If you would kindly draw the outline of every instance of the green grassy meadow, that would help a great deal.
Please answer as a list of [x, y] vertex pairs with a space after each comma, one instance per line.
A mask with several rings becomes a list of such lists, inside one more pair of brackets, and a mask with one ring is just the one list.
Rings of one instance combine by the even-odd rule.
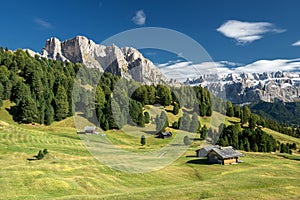
[[[195, 151], [199, 146], [201, 141], [195, 141], [182, 156], [170, 165], [160, 170], [147, 173], [130, 174], [112, 169], [102, 164], [92, 156], [76, 133], [74, 126], [73, 118], [69, 118], [63, 121], [54, 123], [50, 126], [34, 125], [21, 125], [14, 122], [6, 110], [11, 104], [5, 101], [0, 113], [0, 199], [273, 199], [300, 199], [300, 161], [293, 158], [299, 158], [297, 154], [291, 156], [277, 153], [244, 153], [243, 163], [235, 165], [209, 165], [203, 160], [195, 157]], [[139, 142], [141, 138], [114, 130], [106, 132], [108, 138], [115, 144], [129, 151], [141, 151], [157, 149], [170, 142], [171, 138], [165, 140], [147, 137], [147, 145], [141, 149]], [[268, 130], [276, 139], [289, 142], [295, 142], [300, 145], [300, 140]], [[42, 160], [32, 161], [26, 160], [45, 147], [50, 152]], [[208, 123], [209, 119], [204, 119], [203, 123]], [[236, 119], [226, 119], [227, 123]]]

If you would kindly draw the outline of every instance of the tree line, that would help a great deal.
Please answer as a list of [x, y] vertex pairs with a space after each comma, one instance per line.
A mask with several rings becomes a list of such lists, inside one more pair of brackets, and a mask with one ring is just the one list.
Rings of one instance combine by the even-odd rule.
[[34, 57], [30, 56], [29, 53], [19, 49], [14, 52], [7, 49], [0, 48], [0, 104], [2, 104], [2, 100], [9, 100], [17, 104], [10, 111], [13, 115], [15, 120], [21, 123], [28, 123], [35, 122], [48, 125], [52, 123], [55, 119], [58, 121], [72, 115], [72, 91], [75, 77], [78, 70], [81, 66], [79, 64], [75, 64], [68, 62], [63, 62], [42, 58], [37, 55]]
[[[99, 74], [91, 69], [81, 68], [79, 71], [83, 77], [80, 84], [75, 84], [74, 90], [76, 95], [74, 99], [76, 107], [83, 109], [81, 111], [86, 118], [99, 121], [101, 128], [105, 130], [114, 129], [119, 129], [126, 124], [129, 124], [143, 127], [146, 124], [150, 122], [151, 115], [145, 110], [145, 105], [154, 105], [158, 104], [164, 107], [172, 105], [173, 109], [172, 111], [174, 115], [177, 115], [182, 108], [193, 110], [200, 110], [199, 114], [194, 113], [190, 126], [190, 119], [186, 112], [178, 122], [177, 129], [181, 123], [181, 125], [184, 130], [197, 130], [198, 124], [199, 123], [198, 116], [210, 116], [212, 113], [211, 99], [210, 94], [206, 89], [199, 87], [191, 87], [185, 86], [174, 88], [164, 85], [142, 85], [132, 80], [125, 79], [107, 72]], [[155, 117], [154, 122], [155, 122], [157, 131], [163, 131], [169, 124], [166, 113], [162, 112], [161, 114]], [[97, 83], [95, 94], [87, 89], [89, 85], [95, 85], [92, 83]], [[95, 98], [93, 105], [93, 94]]]
[[285, 123], [286, 124], [281, 124], [271, 119], [267, 119], [257, 114], [253, 113], [247, 105], [244, 106], [234, 105], [229, 101], [227, 101], [226, 104], [226, 115], [230, 117], [235, 117], [240, 118], [240, 121], [242, 125], [248, 124], [249, 128], [252, 129], [256, 127], [257, 126], [265, 127], [281, 133], [295, 137], [300, 138], [300, 127], [296, 126], [292, 126]]
[[246, 151], [259, 152], [274, 152], [279, 151], [282, 153], [288, 153], [292, 154], [292, 149], [296, 149], [297, 147], [295, 143], [290, 144], [290, 143], [283, 144], [278, 141], [271, 135], [270, 135], [265, 132], [260, 128], [253, 129], [249, 128], [242, 129], [239, 124], [234, 124], [236, 125], [231, 125], [227, 126], [223, 125], [223, 130], [220, 136], [217, 144], [224, 146], [232, 146], [237, 149]]

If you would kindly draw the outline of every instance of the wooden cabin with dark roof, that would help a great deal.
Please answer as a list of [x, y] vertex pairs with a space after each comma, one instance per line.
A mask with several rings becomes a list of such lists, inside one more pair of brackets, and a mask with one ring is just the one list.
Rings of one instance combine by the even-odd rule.
[[84, 128], [84, 133], [97, 134], [96, 129], [97, 129], [96, 126], [87, 126], [85, 127]]
[[[207, 149], [210, 149], [206, 155], [202, 153], [202, 157], [207, 157], [209, 163], [220, 164], [226, 165], [227, 164], [232, 164], [237, 163], [239, 162], [238, 158], [243, 155], [242, 154], [231, 146], [224, 147], [218, 146], [211, 146], [211, 148], [210, 147], [204, 147], [206, 148], [205, 150], [207, 153]], [[201, 151], [201, 150], [202, 149], [198, 150]], [[204, 153], [204, 150], [203, 151]]]
[[196, 156], [199, 157], [206, 157], [209, 152], [210, 151], [214, 148], [219, 147], [219, 145], [209, 145], [211, 146], [207, 146], [200, 149], [196, 150]]

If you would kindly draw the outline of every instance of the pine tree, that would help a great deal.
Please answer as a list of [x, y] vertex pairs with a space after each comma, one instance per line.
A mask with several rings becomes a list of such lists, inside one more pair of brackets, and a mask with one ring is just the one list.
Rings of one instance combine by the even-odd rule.
[[234, 117], [240, 118], [241, 113], [240, 106], [236, 105], [235, 107], [234, 105]]
[[172, 128], [177, 129], [179, 129], [179, 125], [177, 121], [174, 121], [172, 124]]
[[185, 112], [184, 111], [182, 118], [181, 116], [180, 125], [180, 129], [182, 130], [189, 131], [191, 120], [189, 115]]
[[156, 101], [156, 90], [154, 85], [149, 86], [147, 87], [148, 95], [149, 104], [152, 105], [154, 105]]
[[195, 133], [200, 131], [200, 126], [201, 128], [200, 122], [198, 118], [198, 115], [195, 113], [193, 113], [192, 118], [190, 124], [190, 128], [188, 129], [192, 132], [196, 132]]
[[158, 131], [165, 131], [166, 127], [170, 126], [169, 125], [167, 114], [163, 111], [160, 116], [157, 115], [155, 119], [156, 129]]
[[248, 123], [251, 113], [251, 112], [248, 106], [244, 106], [243, 109], [243, 115], [242, 113], [243, 117], [243, 123], [242, 121], [243, 124]]
[[184, 136], [183, 141], [185, 145], [190, 145], [191, 143], [191, 141], [189, 137], [188, 136]]
[[244, 150], [248, 152], [250, 151], [250, 144], [248, 139], [246, 137], [244, 140]]
[[35, 101], [31, 98], [31, 97], [27, 96], [23, 98], [22, 99], [19, 103], [17, 107], [18, 109], [19, 118], [20, 122], [25, 123], [37, 122], [38, 118], [38, 113]]
[[226, 104], [227, 108], [226, 106], [226, 115], [230, 117], [233, 117], [234, 115], [234, 111], [232, 103], [229, 101], [227, 101]]
[[65, 119], [68, 115], [69, 107], [68, 102], [68, 98], [65, 90], [64, 87], [60, 86], [59, 85], [55, 98], [55, 119], [59, 121], [60, 120]]
[[145, 123], [149, 123], [150, 121], [150, 116], [149, 112], [144, 112], [144, 119]]
[[144, 85], [135, 90], [131, 97], [133, 99], [137, 101], [138, 101], [144, 105], [150, 104], [149, 103], [149, 97], [147, 87]]
[[255, 129], [258, 119], [259, 119], [257, 115], [256, 117], [256, 115], [251, 113], [248, 122], [249, 120], [249, 128], [251, 129]]
[[205, 139], [208, 133], [208, 130], [205, 124], [201, 129], [200, 131], [200, 135], [202, 139]]
[[43, 151], [39, 150], [37, 157], [38, 160], [42, 159], [44, 156], [44, 155]]
[[162, 85], [158, 85], [157, 87], [157, 91], [156, 95], [158, 96], [159, 103], [164, 106], [166, 106], [170, 105], [172, 101], [172, 97], [170, 88], [166, 86]]
[[179, 108], [180, 110], [178, 103], [174, 103], [173, 110], [173, 114], [176, 115], [179, 113]]
[[12, 90], [13, 92], [11, 96], [11, 100], [15, 102], [17, 105], [18, 103], [22, 98], [26, 96], [30, 96], [31, 92], [30, 93], [30, 88], [25, 83], [21, 81], [18, 81], [15, 86], [14, 86]]
[[144, 135], [141, 136], [141, 141], [140, 142], [143, 147], [146, 143], [146, 139]]
[[255, 142], [253, 145], [253, 147], [252, 151], [254, 152], [258, 152], [258, 146]]
[[95, 95], [95, 107], [98, 108], [102, 109], [104, 106], [106, 102], [105, 95], [105, 94], [101, 86], [99, 84], [96, 88]]
[[145, 122], [143, 113], [139, 113], [137, 124], [138, 126], [143, 127], [145, 126]]

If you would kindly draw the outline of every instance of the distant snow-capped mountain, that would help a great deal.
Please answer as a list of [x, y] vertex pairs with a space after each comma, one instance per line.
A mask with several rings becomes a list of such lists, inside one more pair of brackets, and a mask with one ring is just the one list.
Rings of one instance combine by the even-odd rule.
[[285, 102], [291, 102], [300, 100], [300, 73], [294, 72], [283, 72], [280, 71], [276, 72], [254, 73], [236, 72], [238, 73], [211, 74], [206, 74], [202, 75], [198, 78], [194, 79], [187, 79], [184, 84], [193, 85], [200, 85], [207, 88], [211, 91], [217, 91], [222, 90], [226, 92], [226, 98], [236, 104], [240, 104], [254, 102], [260, 100], [268, 102], [282, 101]]

